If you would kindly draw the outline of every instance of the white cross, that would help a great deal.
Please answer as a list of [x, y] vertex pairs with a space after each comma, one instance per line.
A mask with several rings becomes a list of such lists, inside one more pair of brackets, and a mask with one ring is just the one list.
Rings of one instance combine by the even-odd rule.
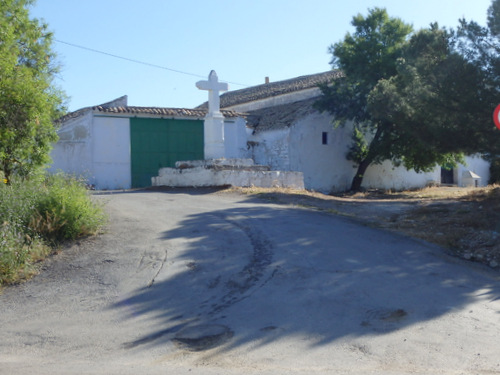
[[209, 75], [208, 81], [200, 81], [196, 83], [196, 88], [203, 90], [209, 90], [209, 99], [208, 103], [209, 109], [209, 115], [220, 114], [220, 104], [219, 91], [228, 91], [229, 88], [227, 83], [222, 83], [218, 82], [218, 77], [215, 71], [213, 69]]

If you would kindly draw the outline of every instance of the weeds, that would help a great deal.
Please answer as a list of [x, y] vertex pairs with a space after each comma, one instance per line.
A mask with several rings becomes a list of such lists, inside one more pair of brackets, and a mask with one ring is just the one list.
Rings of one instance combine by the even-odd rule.
[[101, 208], [92, 201], [84, 185], [75, 179], [64, 175], [37, 177], [29, 180], [13, 179], [7, 184], [0, 184], [0, 286], [7, 283], [11, 283], [28, 277], [35, 272], [34, 264], [48, 255], [63, 241], [77, 238], [82, 236], [96, 234], [105, 222], [105, 217]]
[[36, 209], [31, 216], [29, 225], [44, 237], [49, 240], [58, 242], [96, 233], [104, 222], [104, 215], [100, 207], [93, 202], [89, 198], [88, 192], [83, 184], [77, 180], [63, 175], [50, 176], [46, 179], [44, 192], [39, 198], [36, 205]]

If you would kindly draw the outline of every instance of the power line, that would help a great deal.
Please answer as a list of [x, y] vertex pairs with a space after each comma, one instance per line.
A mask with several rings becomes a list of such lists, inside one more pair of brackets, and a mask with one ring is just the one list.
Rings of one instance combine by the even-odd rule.
[[[120, 59], [131, 62], [148, 66], [169, 71], [177, 73], [196, 77], [201, 78], [206, 78], [206, 76], [196, 74], [182, 71], [155, 64], [150, 63], [142, 61], [121, 56], [102, 51], [87, 47], [67, 42], [56, 39], [54, 39], [56, 42], [68, 45], [73, 47], [78, 48], [92, 52], [101, 54]], [[225, 82], [236, 85], [245, 87], [249, 87], [249, 85], [234, 82], [226, 81]]]

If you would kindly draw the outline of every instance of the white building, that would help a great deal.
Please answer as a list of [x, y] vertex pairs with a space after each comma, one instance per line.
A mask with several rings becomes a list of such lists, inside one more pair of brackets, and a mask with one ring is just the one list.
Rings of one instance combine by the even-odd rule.
[[[349, 189], [356, 170], [352, 162], [345, 159], [351, 140], [351, 126], [333, 128], [331, 114], [317, 112], [312, 105], [321, 93], [317, 84], [329, 82], [340, 74], [337, 70], [323, 73], [300, 77], [283, 81], [268, 83], [240, 90], [227, 92], [220, 97], [221, 109], [247, 113], [247, 125], [254, 130], [249, 138], [250, 155], [257, 164], [269, 165], [271, 169], [302, 172], [304, 176], [304, 185], [308, 189], [324, 192], [341, 191]], [[449, 183], [463, 186], [462, 180], [463, 172], [469, 170], [480, 177], [479, 186], [487, 185], [489, 177], [489, 163], [478, 157], [467, 157], [467, 166], [461, 165], [448, 172], [439, 167], [430, 173], [419, 173], [407, 170], [403, 167], [395, 167], [389, 160], [380, 165], [371, 165], [366, 172], [363, 182], [363, 188], [400, 189], [423, 187], [429, 184]], [[197, 108], [206, 108], [205, 104]]]
[[[128, 106], [126, 95], [108, 103], [79, 110], [68, 114], [60, 120], [59, 141], [55, 144], [51, 154], [53, 161], [50, 171], [55, 172], [59, 170], [83, 177], [98, 189], [124, 189], [150, 186], [152, 177], [157, 176], [159, 168], [173, 167], [176, 161], [204, 159], [204, 117], [208, 111], [197, 109], [162, 108]], [[224, 120], [224, 129], [226, 140], [225, 150], [227, 158], [237, 157], [247, 151], [245, 120], [237, 112], [223, 110]]]
[[[346, 160], [346, 154], [351, 141], [351, 127], [333, 128], [331, 114], [317, 112], [312, 105], [321, 93], [317, 85], [330, 81], [339, 75], [335, 70], [278, 82], [268, 83], [240, 90], [230, 91], [220, 96], [220, 111], [224, 117], [224, 158], [252, 158], [256, 164], [269, 166], [271, 170], [302, 172], [306, 189], [327, 192], [348, 190], [356, 170], [352, 162]], [[205, 159], [205, 145], [209, 143], [204, 132], [204, 121], [208, 107], [207, 103], [195, 109], [140, 107], [128, 106], [126, 95], [108, 103], [75, 111], [60, 120], [59, 139], [52, 152], [52, 171], [60, 170], [82, 176], [98, 189], [120, 189], [150, 186], [152, 177], [157, 176], [160, 169], [174, 167], [176, 161]], [[460, 185], [470, 184], [470, 171], [475, 177], [473, 183], [478, 186], [486, 185], [489, 178], [489, 163], [478, 157], [468, 157], [466, 166], [461, 165], [448, 172], [440, 167], [429, 173], [418, 173], [394, 166], [388, 160], [380, 165], [370, 165], [363, 180], [363, 187], [399, 190], [443, 183]]]

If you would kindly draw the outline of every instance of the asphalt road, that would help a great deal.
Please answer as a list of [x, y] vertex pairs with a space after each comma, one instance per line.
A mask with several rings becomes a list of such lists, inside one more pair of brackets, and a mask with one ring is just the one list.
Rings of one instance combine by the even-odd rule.
[[77, 243], [48, 260], [40, 274], [29, 282], [6, 289], [0, 297], [0, 374], [376, 374], [500, 374], [500, 281], [498, 273], [448, 257], [435, 247], [400, 236], [360, 225], [354, 221], [321, 212], [260, 202], [250, 197], [210, 193], [205, 190], [175, 190], [171, 191], [145, 191], [95, 195], [106, 204], [111, 223], [104, 235]]

